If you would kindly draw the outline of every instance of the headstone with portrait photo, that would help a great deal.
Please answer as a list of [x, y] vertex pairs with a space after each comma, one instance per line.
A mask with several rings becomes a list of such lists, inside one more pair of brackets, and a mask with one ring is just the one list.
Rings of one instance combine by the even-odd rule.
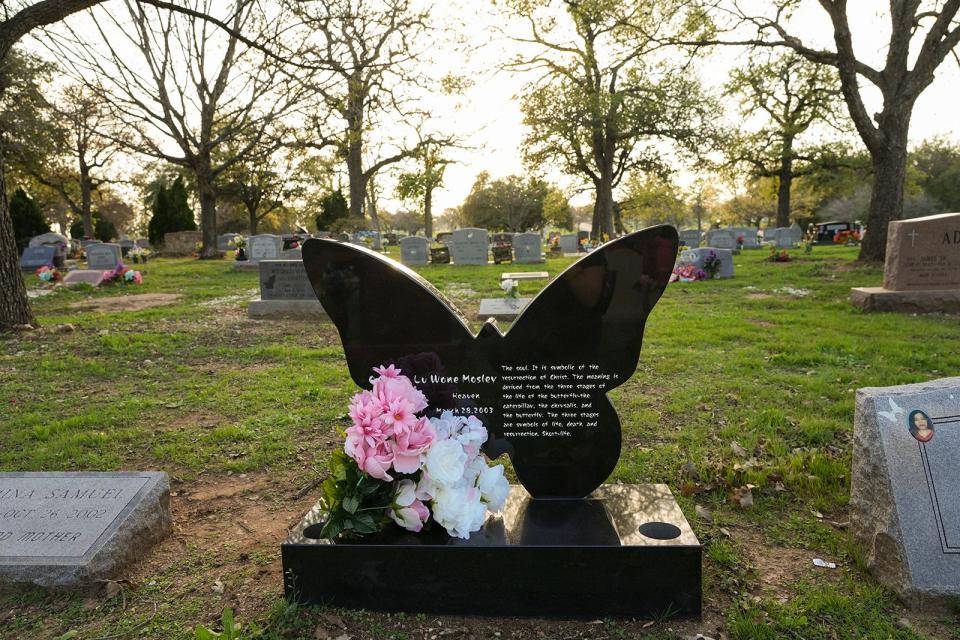
[[960, 597], [960, 479], [956, 461], [960, 456], [960, 376], [910, 385], [861, 389], [857, 391], [851, 488], [851, 522], [854, 535], [863, 546], [867, 566], [878, 579], [898, 593], [907, 604], [916, 608], [938, 608]]

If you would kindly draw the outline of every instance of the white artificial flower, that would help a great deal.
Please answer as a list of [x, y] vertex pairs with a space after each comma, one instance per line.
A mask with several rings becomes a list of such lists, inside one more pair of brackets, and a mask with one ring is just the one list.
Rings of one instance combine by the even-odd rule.
[[504, 279], [500, 285], [502, 290], [508, 292], [512, 290], [517, 284], [516, 280], [510, 279]]
[[433, 443], [427, 453], [424, 465], [425, 470], [435, 482], [442, 485], [452, 485], [458, 482], [462, 478], [467, 460], [467, 455], [458, 441], [450, 439]]
[[481, 447], [486, 441], [488, 436], [487, 429], [479, 419], [471, 415], [466, 420], [458, 435], [456, 437], [463, 447], [468, 456], [478, 456]]
[[458, 485], [468, 487], [474, 487], [478, 485], [478, 481], [482, 473], [487, 467], [486, 462], [483, 456], [478, 455], [468, 459], [462, 478]]
[[395, 489], [393, 504], [399, 507], [407, 507], [411, 505], [416, 497], [416, 486], [413, 480], [409, 479], [403, 479], [398, 482]]
[[457, 417], [451, 411], [447, 410], [442, 412], [440, 418], [430, 418], [430, 423], [436, 433], [436, 441], [445, 440], [455, 435], [459, 428]]
[[441, 486], [438, 493], [432, 502], [434, 520], [442, 526], [452, 536], [467, 539], [471, 533], [480, 529], [484, 521], [486, 508], [481, 501], [480, 490], [473, 488], [454, 486]]
[[415, 497], [424, 502], [432, 500], [438, 491], [439, 485], [435, 482], [425, 470], [421, 472], [421, 477], [415, 489]]
[[507, 480], [504, 476], [504, 469], [503, 465], [497, 465], [493, 467], [487, 467], [480, 473], [478, 485], [483, 499], [486, 503], [487, 508], [494, 512], [498, 512], [502, 510], [509, 492], [509, 484]]

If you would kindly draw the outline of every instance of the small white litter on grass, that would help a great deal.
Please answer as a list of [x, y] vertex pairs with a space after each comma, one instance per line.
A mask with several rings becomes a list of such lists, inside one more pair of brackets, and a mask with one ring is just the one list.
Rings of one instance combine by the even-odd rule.
[[789, 295], [796, 297], [805, 297], [812, 292], [808, 289], [788, 287], [784, 287], [774, 290], [775, 293], [781, 293]]
[[815, 566], [823, 568], [836, 569], [837, 565], [834, 563], [825, 561], [819, 558], [814, 558], [813, 563]]
[[247, 301], [259, 292], [258, 288], [252, 288], [230, 296], [216, 298], [202, 302], [197, 306], [206, 307], [221, 307], [243, 301]]

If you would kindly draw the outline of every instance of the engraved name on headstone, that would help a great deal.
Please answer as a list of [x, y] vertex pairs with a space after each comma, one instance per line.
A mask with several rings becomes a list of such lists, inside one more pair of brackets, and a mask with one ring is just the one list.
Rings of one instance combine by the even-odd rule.
[[262, 300], [317, 300], [307, 275], [302, 260], [263, 260], [259, 262], [260, 280], [260, 291]]
[[0, 473], [0, 581], [33, 583], [44, 586], [78, 585], [113, 576], [131, 563], [143, 557], [146, 548], [163, 538], [172, 529], [169, 507], [169, 483], [165, 473], [151, 472], [81, 473], [71, 472], [42, 472], [38, 473]]
[[884, 274], [884, 288], [892, 290], [921, 290], [960, 289], [960, 212], [891, 222], [889, 226]]

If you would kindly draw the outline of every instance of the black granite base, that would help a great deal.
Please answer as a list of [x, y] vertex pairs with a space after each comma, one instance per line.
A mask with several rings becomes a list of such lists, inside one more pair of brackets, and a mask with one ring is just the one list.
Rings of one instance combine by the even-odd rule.
[[482, 529], [467, 540], [451, 538], [437, 526], [415, 535], [396, 527], [359, 540], [335, 543], [310, 537], [319, 530], [320, 511], [316, 506], [292, 532], [281, 548], [286, 597], [297, 602], [376, 610], [474, 615], [509, 615], [591, 619], [604, 616], [699, 615], [701, 608], [701, 546], [666, 485], [603, 485], [584, 500], [532, 500], [522, 487], [513, 486], [503, 514], [489, 518]]

